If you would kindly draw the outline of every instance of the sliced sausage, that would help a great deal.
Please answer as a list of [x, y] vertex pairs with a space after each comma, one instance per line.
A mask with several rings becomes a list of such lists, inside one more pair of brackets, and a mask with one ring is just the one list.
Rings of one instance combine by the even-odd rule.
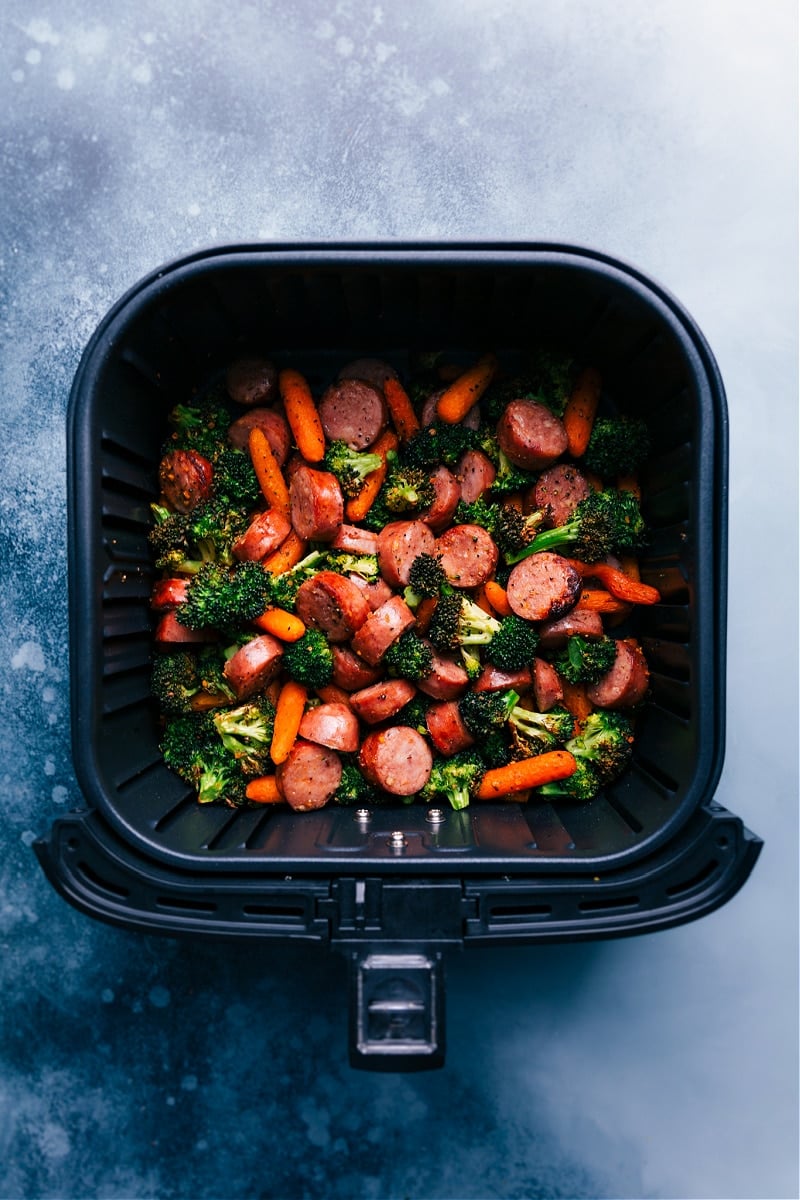
[[365, 357], [351, 361], [338, 371], [338, 377], [339, 381], [355, 379], [364, 381], [382, 390], [388, 378], [398, 380], [398, 375], [395, 369], [388, 363], [380, 359]]
[[591, 492], [591, 488], [586, 478], [576, 466], [561, 463], [551, 467], [543, 472], [539, 477], [534, 488], [533, 499], [534, 507], [544, 513], [544, 523], [552, 527], [560, 527], [568, 522], [580, 502], [588, 497]]
[[335, 685], [348, 692], [361, 690], [378, 681], [380, 677], [380, 669], [370, 665], [349, 647], [342, 645], [331, 646], [333, 658], [333, 681]]
[[434, 746], [439, 753], [450, 757], [474, 744], [474, 739], [465, 726], [461, 717], [457, 701], [452, 700], [433, 704], [428, 709], [425, 716], [427, 728]]
[[573, 607], [579, 596], [581, 588], [581, 579], [578, 573], [564, 557], [549, 551], [539, 551], [514, 566], [509, 576], [506, 591], [508, 602], [513, 612], [524, 619], [538, 621], [553, 620], [563, 615]]
[[291, 434], [287, 421], [281, 413], [269, 408], [257, 407], [245, 413], [229, 426], [228, 437], [233, 446], [244, 451], [248, 451], [250, 430], [254, 427], [261, 429], [279, 465], [283, 466], [288, 458], [291, 445]]
[[379, 663], [391, 645], [409, 628], [415, 623], [414, 614], [402, 598], [394, 595], [371, 614], [352, 639], [352, 649], [373, 667]]
[[341, 780], [342, 772], [342, 763], [336, 751], [311, 742], [297, 740], [285, 761], [276, 768], [276, 776], [280, 790], [287, 802], [294, 810], [302, 812], [315, 810], [323, 807], [333, 796]]
[[185, 514], [190, 512], [200, 503], [210, 498], [213, 487], [213, 468], [211, 462], [197, 451], [177, 449], [166, 453], [159, 463], [159, 483], [161, 491], [168, 505], [177, 512]]
[[189, 580], [185, 578], [168, 578], [158, 580], [154, 583], [151, 594], [150, 606], [153, 611], [163, 611], [175, 608], [186, 601], [188, 592]]
[[278, 398], [278, 373], [275, 364], [269, 359], [254, 356], [241, 358], [230, 365], [226, 373], [225, 382], [227, 391], [232, 400], [244, 406], [263, 405], [270, 404]]
[[416, 689], [413, 684], [404, 679], [394, 679], [377, 683], [352, 694], [350, 700], [353, 709], [358, 716], [368, 724], [378, 724], [395, 716], [416, 695]]
[[381, 390], [371, 384], [359, 379], [345, 379], [328, 387], [319, 401], [318, 410], [325, 435], [330, 441], [343, 440], [352, 450], [362, 450], [372, 445], [384, 430], [388, 422], [388, 410]]
[[291, 518], [292, 526], [300, 538], [307, 541], [331, 542], [341, 527], [344, 510], [343, 496], [337, 479], [332, 473], [301, 465], [293, 473], [289, 487]]
[[268, 634], [262, 634], [250, 640], [240, 647], [225, 664], [222, 672], [240, 700], [246, 698], [265, 688], [277, 673], [280, 668], [283, 655], [283, 646], [279, 640]]
[[342, 524], [331, 543], [331, 548], [359, 555], [377, 555], [377, 534], [361, 527], [348, 524]]
[[373, 580], [368, 580], [353, 572], [347, 576], [359, 589], [365, 598], [371, 610], [374, 611], [392, 597], [393, 591], [381, 576]]
[[291, 524], [283, 514], [274, 509], [269, 509], [257, 515], [250, 524], [244, 534], [233, 542], [231, 549], [233, 556], [239, 561], [260, 561], [279, 547], [291, 531]]
[[388, 584], [395, 588], [405, 587], [409, 581], [409, 572], [414, 559], [421, 554], [432, 554], [435, 548], [436, 540], [430, 528], [421, 520], [391, 522], [380, 531], [378, 538], [377, 554], [380, 572]]
[[331, 643], [340, 643], [349, 641], [370, 615], [369, 605], [357, 586], [348, 579], [332, 571], [321, 571], [300, 585], [295, 604], [297, 614], [306, 626], [323, 631]]
[[616, 659], [610, 670], [595, 683], [587, 688], [588, 699], [597, 707], [617, 709], [631, 706], [639, 702], [647, 692], [649, 681], [649, 669], [642, 651], [635, 639], [621, 639], [616, 642]]
[[474, 692], [494, 692], [512, 689], [517, 692], [522, 692], [531, 688], [533, 684], [533, 677], [531, 669], [527, 666], [515, 671], [503, 671], [490, 664], [485, 666], [473, 686]]
[[462, 588], [473, 588], [485, 583], [493, 573], [498, 561], [498, 550], [490, 534], [480, 526], [471, 524], [462, 524], [449, 527], [436, 541], [435, 553], [440, 557], [442, 567], [449, 582]]
[[553, 464], [567, 449], [568, 444], [566, 431], [562, 421], [543, 405], [535, 401], [519, 399], [511, 402], [506, 408], [497, 425], [497, 439], [501, 449], [513, 464], [526, 470], [541, 470]]
[[419, 514], [419, 519], [436, 532], [441, 532], [450, 524], [461, 496], [461, 490], [458, 480], [444, 465], [440, 465], [431, 475], [431, 479], [434, 489], [434, 499], [429, 508]]
[[470, 449], [465, 452], [458, 463], [458, 476], [460, 480], [460, 491], [461, 499], [466, 503], [472, 503], [485, 493], [493, 485], [496, 475], [496, 471], [490, 459], [481, 451], [477, 449]]
[[541, 658], [535, 658], [533, 670], [534, 696], [537, 711], [544, 713], [563, 701], [564, 697], [563, 685], [553, 665]]
[[157, 645], [169, 645], [187, 643], [206, 643], [217, 640], [217, 635], [214, 630], [207, 628], [194, 630], [186, 627], [179, 621], [174, 609], [169, 609], [159, 620], [154, 633], [154, 640]]
[[433, 665], [430, 672], [418, 682], [419, 689], [436, 700], [453, 700], [459, 698], [469, 686], [469, 680], [466, 671], [455, 657], [442, 654], [431, 647], [433, 658]]
[[600, 638], [605, 633], [601, 614], [594, 610], [574, 609], [562, 617], [544, 623], [540, 628], [540, 643], [543, 648], [556, 648], [562, 646], [569, 637], [577, 635], [588, 638]]
[[409, 796], [419, 792], [429, 779], [433, 764], [432, 752], [424, 737], [415, 730], [406, 726], [396, 726], [368, 734], [363, 743], [359, 755], [359, 764], [364, 775], [374, 785], [393, 795]]
[[358, 749], [360, 740], [358, 719], [355, 713], [344, 703], [333, 702], [321, 704], [306, 711], [301, 720], [298, 732], [300, 737], [306, 740], [345, 753], [353, 753]]

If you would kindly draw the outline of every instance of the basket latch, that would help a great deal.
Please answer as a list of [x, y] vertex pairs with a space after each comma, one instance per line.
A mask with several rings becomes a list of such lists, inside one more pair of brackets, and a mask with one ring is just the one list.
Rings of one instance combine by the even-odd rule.
[[444, 1062], [444, 987], [442, 959], [440, 952], [374, 952], [360, 953], [356, 951], [351, 954], [351, 1012], [350, 1060], [352, 1066], [364, 1069], [405, 1071], [441, 1067]]

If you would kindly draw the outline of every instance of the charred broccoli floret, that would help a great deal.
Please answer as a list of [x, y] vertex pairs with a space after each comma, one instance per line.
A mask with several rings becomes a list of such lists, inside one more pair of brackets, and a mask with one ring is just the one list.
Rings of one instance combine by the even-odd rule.
[[484, 653], [486, 660], [500, 670], [511, 672], [519, 670], [532, 664], [539, 641], [539, 634], [534, 624], [513, 613], [500, 619], [499, 628], [493, 636]]
[[508, 720], [517, 748], [521, 750], [524, 757], [540, 753], [566, 743], [571, 737], [574, 731], [574, 717], [565, 709], [557, 706], [545, 713], [534, 712], [516, 705], [509, 712]]
[[215, 712], [211, 718], [225, 748], [233, 754], [246, 776], [255, 776], [263, 773], [267, 770], [275, 716], [275, 706], [265, 697], [259, 697], [243, 705]]
[[213, 498], [198, 505], [189, 516], [189, 538], [198, 558], [203, 562], [215, 562], [231, 566], [235, 560], [232, 551], [233, 543], [246, 531], [250, 518], [246, 508], [235, 506], [223, 496]]
[[203, 804], [222, 800], [231, 807], [240, 807], [246, 803], [246, 779], [235, 756], [223, 744], [217, 735], [212, 717], [208, 714], [178, 716], [168, 723], [164, 732], [160, 747], [166, 765], [196, 790], [198, 801]]
[[395, 715], [394, 724], [408, 726], [427, 737], [428, 733], [426, 718], [426, 714], [432, 702], [428, 697], [419, 692]]
[[443, 652], [473, 645], [487, 645], [499, 630], [500, 623], [463, 594], [453, 591], [440, 595], [428, 629], [428, 637], [435, 648]]
[[230, 405], [219, 395], [211, 392], [197, 398], [190, 404], [176, 404], [169, 413], [168, 418], [172, 431], [164, 450], [192, 448], [213, 462], [221, 452], [229, 446], [227, 434], [232, 418]]
[[164, 715], [177, 715], [193, 711], [198, 699], [209, 699], [224, 703], [234, 699], [235, 695], [223, 675], [224, 655], [215, 644], [194, 652], [184, 649], [158, 654], [153, 661], [151, 673], [151, 692]]
[[198, 569], [202, 561], [190, 542], [190, 519], [188, 515], [174, 512], [162, 505], [154, 503], [150, 506], [154, 523], [148, 533], [148, 541], [157, 568], [192, 573]]
[[436, 422], [420, 430], [409, 439], [401, 453], [401, 461], [405, 467], [413, 468], [433, 469], [442, 464], [449, 467], [457, 464], [465, 451], [476, 446], [477, 441], [475, 432], [460, 424], [448, 424], [444, 422]]
[[485, 529], [494, 537], [501, 517], [501, 506], [488, 500], [483, 495], [471, 502], [459, 501], [454, 514], [454, 524], [472, 524], [477, 525]]
[[422, 599], [437, 597], [447, 585], [446, 576], [439, 557], [431, 554], [423, 553], [415, 558], [411, 565], [409, 576], [409, 582], [404, 592], [404, 598], [407, 604], [413, 608], [417, 607]]
[[332, 798], [335, 803], [344, 806], [364, 806], [373, 805], [379, 802], [379, 795], [375, 788], [369, 783], [355, 764], [346, 761], [342, 767], [342, 773], [340, 782]]
[[512, 555], [529, 546], [539, 532], [544, 514], [538, 510], [525, 514], [511, 504], [501, 505], [493, 536], [503, 556]]
[[479, 743], [488, 736], [496, 732], [505, 730], [509, 715], [518, 702], [520, 696], [512, 690], [500, 692], [479, 692], [467, 691], [458, 702], [459, 712], [467, 729]]
[[566, 645], [552, 658], [553, 667], [570, 683], [593, 683], [600, 679], [613, 665], [616, 655], [616, 644], [613, 639], [605, 635], [599, 638], [588, 639], [579, 635], [573, 635], [567, 639]]
[[269, 603], [287, 611], [293, 611], [300, 586], [324, 568], [326, 560], [322, 552], [315, 549], [292, 567], [277, 575], [267, 576]]
[[408, 629], [388, 649], [383, 660], [390, 676], [404, 678], [415, 683], [429, 674], [433, 666], [433, 654], [430, 646], [412, 629]]
[[434, 487], [430, 474], [424, 468], [398, 466], [391, 471], [382, 488], [383, 502], [390, 513], [397, 515], [426, 508], [432, 504], [435, 497]]
[[242, 507], [251, 508], [258, 504], [263, 498], [260, 486], [249, 454], [232, 446], [228, 446], [220, 452], [213, 464], [213, 493], [215, 499], [220, 500], [236, 508]]
[[333, 654], [325, 635], [320, 631], [310, 627], [299, 640], [286, 646], [283, 658], [283, 666], [291, 678], [311, 689], [321, 688], [331, 681], [333, 670]]
[[330, 550], [325, 552], [324, 561], [320, 563], [320, 569], [327, 569], [343, 575], [354, 574], [371, 581], [377, 579], [379, 572], [378, 560], [376, 555], [366, 554], [357, 554], [345, 551]]
[[603, 785], [616, 778], [626, 769], [631, 759], [633, 743], [633, 727], [629, 719], [621, 713], [611, 710], [600, 709], [593, 712], [586, 717], [578, 734], [566, 743], [566, 748], [581, 762], [587, 762]]
[[189, 629], [214, 628], [224, 631], [234, 631], [263, 613], [269, 604], [269, 579], [258, 562], [246, 561], [229, 567], [214, 562], [204, 564], [192, 578], [188, 586], [186, 599], [177, 609], [178, 620]]
[[579, 801], [590, 801], [600, 792], [601, 783], [596, 773], [588, 762], [578, 759], [575, 771], [566, 778], [541, 785], [535, 789], [535, 794], [548, 798], [568, 799]]
[[383, 461], [380, 455], [351, 449], [344, 440], [336, 439], [329, 443], [325, 452], [322, 465], [325, 469], [336, 477], [345, 496], [353, 499], [362, 491], [365, 476], [381, 467]]
[[537, 475], [512, 464], [497, 441], [496, 424], [481, 425], [476, 435], [477, 444], [490, 460], [495, 469], [495, 477], [489, 489], [489, 496], [494, 500], [519, 492], [524, 492], [534, 487]]
[[641, 548], [646, 534], [645, 527], [638, 510], [638, 503], [632, 494], [614, 491], [593, 492], [577, 505], [571, 518], [564, 525], [540, 532], [521, 550], [505, 554], [506, 563], [515, 563], [531, 554], [546, 550], [560, 550], [565, 547], [578, 558], [590, 562], [596, 562], [619, 550]]
[[459, 752], [450, 757], [435, 757], [429, 780], [420, 792], [420, 798], [429, 803], [447, 801], [454, 810], [460, 810], [467, 807], [485, 772], [486, 766], [480, 755], [473, 747]]
[[624, 416], [599, 418], [595, 420], [584, 458], [586, 467], [606, 480], [637, 472], [650, 453], [650, 434], [643, 419]]

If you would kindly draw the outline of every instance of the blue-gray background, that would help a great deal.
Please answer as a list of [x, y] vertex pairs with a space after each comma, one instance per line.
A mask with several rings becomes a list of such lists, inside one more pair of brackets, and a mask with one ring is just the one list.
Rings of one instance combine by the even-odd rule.
[[[2, 308], [0, 375], [2, 587], [0, 641], [4, 703], [0, 845], [0, 1197], [586, 1197], [773, 1198], [797, 1196], [796, 373], [797, 308], [796, 21], [793, 0], [432, 0], [417, 4], [340, 0], [253, 4], [5, 0], [0, 9]], [[559, 239], [593, 246], [635, 263], [671, 289], [695, 316], [718, 358], [729, 395], [732, 440], [728, 752], [717, 797], [767, 840], [752, 880], [724, 909], [688, 927], [619, 943], [464, 953], [449, 965], [449, 1065], [436, 1075], [384, 1078], [353, 1073], [345, 1063], [344, 966], [304, 948], [257, 953], [135, 936], [83, 918], [50, 891], [30, 847], [60, 813], [81, 804], [70, 763], [65, 576], [65, 405], [82, 348], [109, 305], [150, 268], [198, 247], [232, 240], [370, 238]]]

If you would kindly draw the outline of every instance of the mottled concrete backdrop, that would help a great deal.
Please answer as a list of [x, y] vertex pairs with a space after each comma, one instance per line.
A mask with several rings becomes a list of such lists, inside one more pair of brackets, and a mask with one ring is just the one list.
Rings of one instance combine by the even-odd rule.
[[[421, 4], [340, 0], [248, 4], [6, 0], [0, 7], [1, 183], [0, 443], [2, 447], [0, 649], [4, 698], [0, 883], [0, 1197], [328, 1198], [797, 1197], [796, 374], [796, 18], [793, 0], [432, 0]], [[344, 965], [308, 949], [249, 951], [135, 936], [83, 918], [51, 892], [30, 847], [60, 813], [81, 803], [70, 762], [65, 575], [65, 405], [80, 352], [107, 307], [145, 272], [190, 250], [232, 240], [327, 238], [560, 239], [594, 246], [633, 262], [665, 284], [692, 312], [714, 348], [728, 389], [732, 430], [729, 748], [718, 797], [767, 841], [751, 881], [728, 906], [700, 922], [655, 936], [597, 945], [466, 953], [449, 964], [449, 1065], [439, 1074], [394, 1078], [353, 1074], [346, 1064]]]

